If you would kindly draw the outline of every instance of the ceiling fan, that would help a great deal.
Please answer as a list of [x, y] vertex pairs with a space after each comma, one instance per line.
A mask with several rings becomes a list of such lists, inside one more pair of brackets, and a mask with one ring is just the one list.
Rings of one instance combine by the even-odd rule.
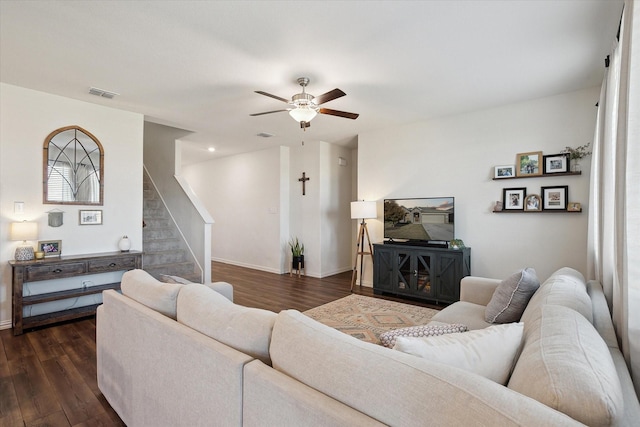
[[292, 96], [291, 100], [286, 99], [263, 91], [255, 91], [256, 93], [273, 98], [288, 104], [289, 108], [252, 114], [249, 116], [257, 116], [279, 112], [288, 111], [291, 117], [300, 123], [300, 127], [304, 130], [310, 126], [310, 122], [318, 113], [353, 119], [357, 118], [359, 114], [347, 112], [324, 108], [320, 108], [320, 105], [346, 95], [343, 91], [337, 88], [316, 97], [310, 94], [306, 93], [305, 89], [310, 80], [306, 77], [301, 77], [296, 80], [302, 87], [302, 92]]

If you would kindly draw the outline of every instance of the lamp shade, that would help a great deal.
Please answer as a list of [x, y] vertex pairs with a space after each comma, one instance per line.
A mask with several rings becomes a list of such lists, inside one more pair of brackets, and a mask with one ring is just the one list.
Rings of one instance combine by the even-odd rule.
[[38, 236], [38, 228], [36, 222], [31, 222], [23, 221], [21, 222], [15, 222], [11, 223], [11, 229], [10, 234], [11, 240], [16, 241], [28, 241], [37, 240]]
[[298, 122], [310, 122], [317, 114], [316, 110], [307, 106], [298, 106], [298, 107], [289, 111], [290, 116]]
[[376, 201], [356, 201], [351, 203], [351, 219], [370, 219], [377, 218]]

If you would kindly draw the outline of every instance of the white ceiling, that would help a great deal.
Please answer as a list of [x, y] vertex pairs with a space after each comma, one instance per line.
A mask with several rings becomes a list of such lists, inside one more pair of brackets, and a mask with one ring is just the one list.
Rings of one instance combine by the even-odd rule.
[[[367, 131], [546, 96], [599, 85], [603, 75], [603, 60], [610, 50], [617, 30], [623, 0], [309, 1], [27, 1], [0, 0], [0, 78], [2, 82], [144, 114], [146, 120], [193, 131], [184, 140], [183, 160], [187, 163], [275, 146], [322, 141], [355, 146], [356, 135]], [[312, 79], [307, 92], [318, 95], [338, 87], [348, 94], [322, 106], [361, 114], [357, 121], [319, 114], [305, 133], [286, 112], [253, 117], [248, 114], [285, 108], [286, 104], [253, 92], [259, 89], [288, 99], [301, 90], [295, 80], [302, 75]], [[121, 94], [110, 100], [87, 94], [91, 86]], [[262, 131], [276, 135], [267, 139], [255, 136]], [[217, 148], [215, 153], [206, 152], [209, 145]]]

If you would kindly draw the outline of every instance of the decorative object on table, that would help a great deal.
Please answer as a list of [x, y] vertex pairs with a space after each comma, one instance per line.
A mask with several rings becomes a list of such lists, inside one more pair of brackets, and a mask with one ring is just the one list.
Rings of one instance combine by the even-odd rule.
[[45, 257], [56, 256], [60, 256], [62, 247], [61, 240], [44, 240], [38, 242], [38, 246], [37, 249], [39, 252], [43, 252]]
[[127, 235], [125, 235], [118, 241], [118, 246], [121, 252], [127, 252], [130, 250], [131, 246], [131, 242]]
[[496, 201], [493, 211], [495, 212], [499, 212], [503, 210], [503, 202], [501, 201]]
[[[363, 276], [363, 270], [364, 256], [369, 255], [373, 264], [373, 250], [365, 219], [370, 219], [377, 218], [377, 210], [375, 201], [365, 201], [363, 200], [351, 202], [351, 219], [363, 219], [360, 224], [357, 242], [354, 265], [352, 273], [351, 286], [351, 290], [352, 292], [358, 274], [357, 271], [358, 257], [360, 257], [360, 269], [359, 273], [360, 277], [360, 287], [362, 286]], [[368, 252], [364, 251], [365, 233], [369, 248]]]
[[527, 176], [538, 176], [542, 175], [542, 170], [541, 166], [542, 158], [542, 151], [537, 151], [538, 152], [518, 153], [516, 159], [516, 176], [520, 177]]
[[38, 236], [38, 228], [36, 222], [21, 221], [23, 222], [15, 222], [11, 223], [10, 236], [11, 240], [16, 241], [23, 241], [22, 245], [17, 247], [15, 253], [15, 260], [20, 261], [34, 260], [34, 247], [30, 245], [26, 242], [37, 240]]
[[291, 250], [292, 256], [292, 262], [290, 272], [290, 277], [295, 269], [299, 277], [301, 270], [304, 270], [304, 244], [300, 243], [297, 237], [295, 239], [291, 238], [289, 245]]
[[579, 203], [574, 202], [570, 202], [568, 205], [567, 210], [571, 212], [580, 212], [582, 211], [581, 204]]
[[560, 153], [568, 153], [570, 157], [571, 163], [571, 172], [581, 172], [581, 167], [579, 163], [580, 160], [592, 154], [592, 152], [588, 150], [591, 143], [587, 143], [587, 144], [579, 146], [575, 148], [569, 147], [565, 147]]
[[515, 175], [515, 165], [505, 165], [501, 166], [495, 166], [494, 169], [494, 179], [507, 178], [514, 177]]
[[570, 153], [561, 153], [559, 154], [547, 155], [543, 156], [543, 174], [564, 173], [569, 172], [570, 158]]
[[103, 220], [102, 215], [102, 210], [79, 210], [79, 225], [102, 225]]
[[459, 239], [452, 239], [449, 244], [449, 248], [452, 249], [458, 249], [465, 248], [465, 244], [464, 244], [463, 240]]
[[54, 209], [47, 212], [48, 214], [48, 225], [51, 227], [59, 227], [63, 225], [63, 213], [65, 212], [58, 209]]
[[541, 211], [542, 207], [541, 197], [539, 195], [535, 194], [531, 194], [525, 197], [525, 206], [524, 210], [527, 211]]
[[542, 199], [542, 210], [567, 210], [568, 196], [568, 186], [551, 186], [547, 187], [541, 187]]
[[43, 253], [45, 252], [38, 251], [36, 252], [35, 253], [35, 259], [43, 259], [45, 254]]
[[524, 210], [524, 207], [526, 195], [526, 188], [503, 188], [503, 204], [505, 210]]

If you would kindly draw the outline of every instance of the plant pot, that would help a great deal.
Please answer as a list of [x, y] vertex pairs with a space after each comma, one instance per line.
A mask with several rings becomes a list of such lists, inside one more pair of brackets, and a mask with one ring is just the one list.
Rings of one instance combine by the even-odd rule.
[[294, 256], [292, 259], [292, 269], [294, 270], [298, 270], [304, 268], [304, 255], [300, 255], [302, 256]]
[[574, 172], [581, 172], [581, 165], [576, 161], [574, 161], [571, 166], [571, 171]]

